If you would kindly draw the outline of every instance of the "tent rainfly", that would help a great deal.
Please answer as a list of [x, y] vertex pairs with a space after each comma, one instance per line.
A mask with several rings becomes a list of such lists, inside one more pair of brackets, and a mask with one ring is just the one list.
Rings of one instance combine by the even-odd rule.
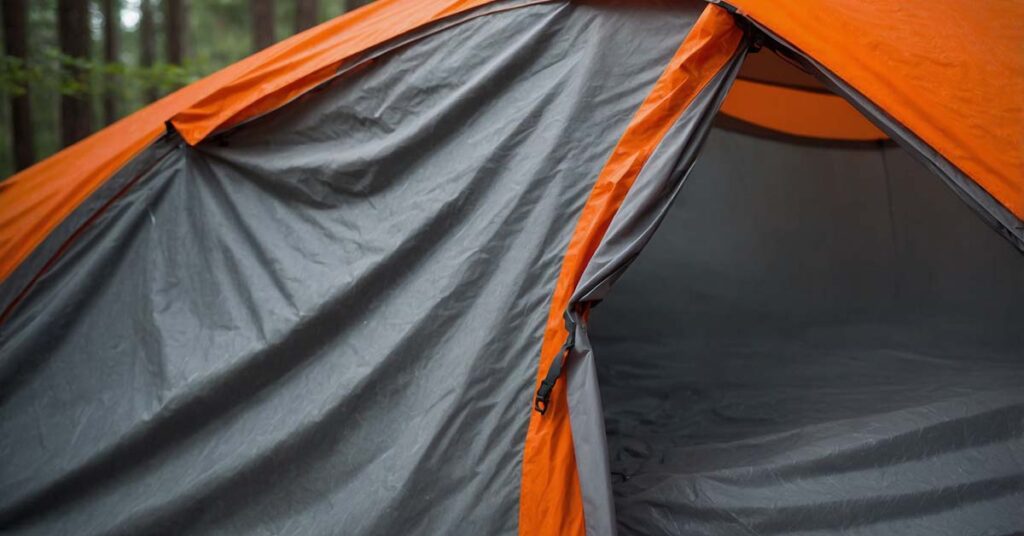
[[1024, 3], [1012, 1], [641, 0], [381, 0], [277, 44], [162, 99], [0, 184], [0, 532], [12, 534], [709, 534], [1004, 535], [1024, 532], [1024, 20]]

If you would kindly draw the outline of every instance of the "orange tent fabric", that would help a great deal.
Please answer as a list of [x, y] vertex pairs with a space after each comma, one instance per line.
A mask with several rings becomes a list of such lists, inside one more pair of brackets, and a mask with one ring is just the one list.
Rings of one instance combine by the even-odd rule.
[[848, 142], [883, 141], [889, 137], [876, 127], [848, 101], [835, 93], [814, 74], [807, 71], [798, 63], [777, 50], [764, 47], [746, 57], [735, 82], [722, 105], [721, 111], [724, 116], [740, 122], [722, 122], [726, 127], [766, 134], [776, 133], [814, 140]]
[[844, 141], [873, 141], [884, 140], [888, 137], [845, 100], [837, 95], [805, 91], [745, 80], [736, 80], [722, 106], [722, 113], [757, 126], [797, 136]]
[[1024, 3], [1015, 0], [904, 2], [881, 0], [809, 0], [802, 2], [782, 2], [766, 0], [729, 0], [741, 14], [757, 22], [827, 68], [922, 139], [992, 195], [1018, 218], [1024, 218], [1024, 98]]
[[487, 4], [492, 0], [380, 0], [372, 4], [285, 40], [184, 88], [102, 130], [46, 160], [0, 183], [0, 281], [4, 280], [67, 216], [128, 161], [161, 135], [170, 120], [189, 143], [195, 144], [217, 129], [275, 108], [330, 77], [342, 61], [371, 47], [430, 23]]
[[[579, 280], [615, 215], [647, 160], [664, 136], [706, 85], [724, 66], [735, 53], [743, 33], [724, 9], [712, 5], [707, 7], [630, 122], [597, 180], [584, 207], [567, 250], [552, 299], [546, 326], [536, 384], [540, 384], [566, 337], [563, 314]], [[520, 533], [564, 536], [585, 534], [582, 500], [577, 473], [566, 395], [564, 384], [555, 388], [548, 411], [543, 415], [532, 411], [524, 452], [520, 507]]]

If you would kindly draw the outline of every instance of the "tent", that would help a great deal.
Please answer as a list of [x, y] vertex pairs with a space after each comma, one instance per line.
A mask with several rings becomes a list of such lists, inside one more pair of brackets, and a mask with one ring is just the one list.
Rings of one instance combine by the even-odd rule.
[[1024, 531], [1024, 223], [1024, 3], [833, 1], [382, 0], [273, 46], [175, 93], [0, 184], [0, 531], [13, 534], [832, 534], [1012, 534]]

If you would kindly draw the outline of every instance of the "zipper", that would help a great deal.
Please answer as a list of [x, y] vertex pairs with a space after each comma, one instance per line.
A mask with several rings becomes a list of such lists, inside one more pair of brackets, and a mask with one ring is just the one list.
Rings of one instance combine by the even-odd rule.
[[565, 328], [568, 333], [564, 343], [560, 350], [558, 355], [549, 367], [544, 379], [536, 392], [534, 403], [534, 410], [543, 415], [545, 414], [549, 405], [551, 393], [558, 379], [561, 375], [567, 359], [575, 345], [575, 339], [576, 323], [568, 310], [565, 312]]

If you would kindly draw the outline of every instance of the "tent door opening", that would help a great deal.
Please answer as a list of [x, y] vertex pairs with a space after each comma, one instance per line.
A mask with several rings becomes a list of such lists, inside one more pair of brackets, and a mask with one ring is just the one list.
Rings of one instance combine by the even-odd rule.
[[590, 317], [589, 332], [597, 364], [619, 534], [830, 534], [969, 534], [980, 525], [1013, 533], [1024, 529], [1024, 404], [1024, 257], [988, 226], [941, 181], [902, 149], [889, 144], [868, 148], [805, 146], [715, 129], [657, 235]]

